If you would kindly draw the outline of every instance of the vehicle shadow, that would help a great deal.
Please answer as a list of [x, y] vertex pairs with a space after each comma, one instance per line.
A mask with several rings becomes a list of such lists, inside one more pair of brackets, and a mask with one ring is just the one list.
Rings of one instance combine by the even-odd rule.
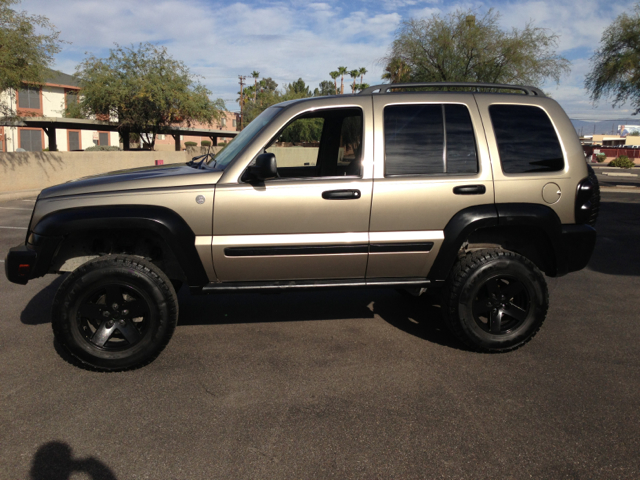
[[20, 317], [21, 323], [28, 325], [38, 325], [51, 322], [51, 308], [56, 292], [64, 280], [65, 275], [59, 276], [45, 288], [41, 290], [33, 297], [29, 301], [21, 313]]
[[58, 441], [52, 441], [40, 446], [33, 458], [29, 479], [34, 480], [69, 480], [72, 478], [78, 478], [77, 475], [81, 473], [83, 478], [88, 478], [92, 480], [116, 480], [116, 476], [104, 463], [93, 457], [73, 459], [72, 450], [68, 444]]
[[595, 249], [587, 268], [597, 272], [614, 275], [640, 276], [640, 250], [638, 246], [638, 238], [640, 238], [640, 203], [602, 201], [597, 226], [597, 240]]
[[187, 288], [179, 292], [180, 306], [179, 326], [251, 323], [331, 320], [344, 319], [370, 319], [377, 315], [392, 326], [426, 341], [453, 348], [466, 350], [465, 346], [456, 340], [448, 331], [443, 322], [438, 295], [425, 295], [416, 297], [391, 289], [360, 289], [309, 291], [274, 294], [236, 294], [190, 295]]

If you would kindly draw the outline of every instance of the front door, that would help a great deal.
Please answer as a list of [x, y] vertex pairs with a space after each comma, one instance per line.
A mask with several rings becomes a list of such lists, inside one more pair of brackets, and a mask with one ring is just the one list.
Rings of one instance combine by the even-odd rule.
[[370, 99], [352, 107], [317, 109], [311, 112], [298, 108], [280, 120], [282, 127], [260, 148], [260, 152], [275, 153], [279, 177], [259, 184], [244, 183], [240, 178], [234, 182], [217, 184], [215, 193], [212, 249], [215, 272], [220, 282], [331, 279], [364, 279], [368, 255], [368, 234], [372, 189], [371, 151], [367, 150], [364, 139], [365, 123], [371, 121], [371, 104]]

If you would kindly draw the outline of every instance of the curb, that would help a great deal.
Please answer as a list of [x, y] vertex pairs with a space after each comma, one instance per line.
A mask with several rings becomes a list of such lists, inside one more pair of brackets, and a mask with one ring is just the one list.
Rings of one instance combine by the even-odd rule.
[[640, 188], [634, 186], [632, 187], [602, 187], [601, 185], [600, 190], [601, 192], [612, 193], [625, 193], [640, 194]]
[[0, 193], [0, 201], [5, 201], [21, 199], [32, 197], [37, 197], [39, 193], [40, 193], [42, 189], [37, 189], [33, 190], [28, 190], [9, 192]]

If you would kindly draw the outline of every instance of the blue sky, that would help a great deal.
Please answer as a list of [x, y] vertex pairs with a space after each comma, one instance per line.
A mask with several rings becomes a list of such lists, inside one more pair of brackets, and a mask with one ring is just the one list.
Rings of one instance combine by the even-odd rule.
[[500, 24], [505, 29], [522, 28], [529, 20], [560, 35], [558, 52], [572, 61], [572, 72], [561, 79], [559, 85], [552, 83], [543, 86], [574, 119], [597, 120], [629, 117], [629, 108], [612, 109], [610, 102], [603, 101], [594, 109], [583, 87], [584, 77], [589, 70], [589, 57], [598, 46], [603, 30], [625, 9], [632, 10], [631, 4], [586, 0], [579, 2], [563, 0], [539, 1], [446, 2], [437, 0], [337, 1], [310, 2], [260, 1], [223, 2], [206, 0], [23, 0], [20, 8], [47, 16], [62, 33], [61, 37], [70, 42], [57, 57], [56, 68], [71, 74], [87, 52], [103, 57], [116, 42], [123, 45], [147, 41], [165, 45], [174, 58], [184, 61], [216, 97], [223, 98], [230, 110], [237, 110], [238, 75], [248, 75], [255, 69], [263, 76], [271, 77], [280, 85], [302, 78], [313, 88], [321, 81], [330, 79], [328, 73], [340, 65], [352, 68], [366, 67], [369, 72], [364, 81], [370, 84], [381, 83], [382, 59], [387, 52], [396, 31], [403, 19], [426, 17], [437, 13], [444, 14], [460, 8], [472, 8], [481, 16], [491, 7], [501, 13]]

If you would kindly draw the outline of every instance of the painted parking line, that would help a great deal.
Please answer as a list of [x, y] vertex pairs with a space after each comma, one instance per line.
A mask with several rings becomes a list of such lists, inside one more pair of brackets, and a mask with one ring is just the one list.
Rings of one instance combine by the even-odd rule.
[[27, 229], [27, 227], [20, 227], [4, 226], [0, 226], [0, 229]]
[[32, 209], [30, 208], [11, 207], [10, 207], [0, 207], [0, 209], [7, 210], [19, 210], [28, 211], [32, 211]]

